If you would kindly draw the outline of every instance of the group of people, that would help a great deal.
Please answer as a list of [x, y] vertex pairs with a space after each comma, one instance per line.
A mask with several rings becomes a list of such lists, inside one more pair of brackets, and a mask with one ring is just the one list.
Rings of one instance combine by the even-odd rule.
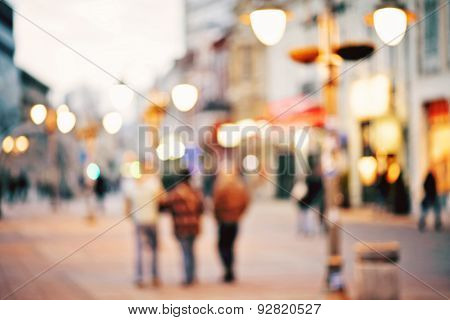
[[[184, 285], [192, 285], [196, 279], [196, 263], [194, 245], [197, 237], [201, 231], [201, 217], [205, 209], [203, 194], [192, 185], [190, 170], [182, 169], [177, 174], [178, 178], [176, 183], [168, 188], [164, 189], [160, 178], [157, 174], [144, 174], [138, 179], [129, 180], [124, 183], [125, 205], [125, 213], [133, 219], [136, 231], [136, 247], [135, 282], [138, 287], [144, 286], [143, 254], [145, 245], [151, 248], [151, 274], [152, 284], [156, 286], [160, 284], [158, 264], [158, 217], [161, 211], [168, 211], [172, 216], [174, 234], [180, 246], [184, 263]], [[218, 173], [213, 186], [213, 210], [218, 226], [218, 250], [224, 269], [223, 282], [233, 282], [235, 278], [233, 266], [234, 262], [234, 246], [238, 231], [239, 222], [249, 202], [249, 194], [242, 178], [237, 169], [233, 167], [224, 168]]]

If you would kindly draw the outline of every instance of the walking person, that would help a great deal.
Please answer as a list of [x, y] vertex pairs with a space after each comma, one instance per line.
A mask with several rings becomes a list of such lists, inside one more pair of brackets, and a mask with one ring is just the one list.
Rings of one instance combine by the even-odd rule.
[[218, 224], [218, 248], [220, 256], [224, 269], [223, 282], [234, 282], [235, 276], [233, 267], [234, 261], [234, 256], [235, 241], [238, 234], [239, 222], [249, 202], [249, 194], [247, 188], [236, 167], [224, 168], [219, 173], [216, 180], [213, 193], [214, 211]]
[[125, 215], [130, 215], [134, 222], [136, 242], [135, 243], [135, 270], [134, 283], [140, 288], [144, 286], [144, 281], [143, 258], [145, 249], [149, 248], [151, 251], [151, 268], [150, 273], [153, 285], [157, 287], [160, 283], [158, 268], [158, 247], [157, 226], [159, 211], [159, 200], [163, 193], [162, 185], [159, 176], [155, 174], [142, 174], [140, 178], [127, 180], [123, 185], [125, 196]]
[[94, 192], [96, 196], [98, 206], [99, 206], [100, 211], [105, 212], [104, 202], [105, 196], [108, 190], [107, 181], [105, 177], [104, 177], [101, 173], [95, 181], [94, 188]]
[[187, 286], [192, 284], [195, 279], [195, 266], [194, 243], [197, 236], [200, 230], [200, 217], [203, 212], [203, 201], [201, 193], [192, 187], [190, 179], [191, 177], [189, 170], [183, 169], [180, 173], [180, 179], [176, 186], [170, 190], [167, 199], [167, 206], [172, 214], [173, 218], [174, 228], [175, 235], [180, 244], [183, 255], [185, 274], [185, 278], [183, 284]]
[[298, 198], [297, 201], [299, 208], [299, 232], [303, 233], [306, 236], [312, 235], [316, 233], [317, 219], [317, 214], [319, 217], [321, 226], [324, 227], [326, 223], [323, 221], [324, 199], [324, 189], [319, 164], [315, 164], [311, 174], [307, 176], [305, 181], [306, 187], [306, 193], [303, 198]]
[[440, 231], [442, 227], [441, 216], [441, 208], [437, 191], [436, 180], [432, 171], [430, 169], [427, 175], [423, 184], [424, 193], [424, 197], [421, 204], [421, 215], [419, 221], [418, 227], [420, 231], [424, 231], [426, 224], [426, 217], [430, 209], [432, 208], [434, 212], [435, 216], [435, 230]]

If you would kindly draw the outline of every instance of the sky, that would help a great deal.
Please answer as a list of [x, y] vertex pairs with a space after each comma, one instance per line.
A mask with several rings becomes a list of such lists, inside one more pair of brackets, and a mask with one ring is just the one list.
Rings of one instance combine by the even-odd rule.
[[[148, 88], [154, 77], [168, 69], [173, 61], [184, 53], [184, 17], [183, 0], [16, 0], [12, 0], [13, 7], [18, 12], [15, 16], [14, 27], [16, 46], [15, 60], [17, 65], [30, 73], [51, 87], [54, 92], [62, 94], [81, 84], [87, 85], [104, 90], [117, 81], [70, 50], [47, 34], [49, 33], [116, 77], [122, 79], [138, 90]], [[46, 31], [43, 31], [25, 19], [21, 15]]]

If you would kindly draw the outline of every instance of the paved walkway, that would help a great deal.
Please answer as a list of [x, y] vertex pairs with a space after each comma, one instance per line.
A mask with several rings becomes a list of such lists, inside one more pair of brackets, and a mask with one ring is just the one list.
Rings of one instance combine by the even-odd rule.
[[[231, 285], [220, 284], [221, 270], [216, 249], [215, 223], [210, 215], [204, 215], [202, 232], [196, 244], [198, 256], [198, 284], [190, 288], [181, 288], [181, 259], [179, 248], [172, 235], [170, 217], [162, 216], [160, 226], [160, 266], [163, 285], [158, 289], [151, 288], [137, 289], [132, 285], [133, 229], [130, 221], [124, 221], [41, 277], [9, 297], [19, 299], [229, 299], [314, 299], [327, 297], [323, 289], [326, 252], [326, 239], [322, 236], [307, 238], [297, 235], [295, 231], [296, 217], [295, 208], [290, 202], [269, 200], [254, 201], [243, 223], [239, 240], [238, 265], [238, 283]], [[85, 210], [83, 203], [64, 204], [58, 214], [53, 214], [47, 205], [19, 205], [6, 209], [6, 219], [0, 222], [0, 296], [2, 297], [103, 231], [121, 218], [121, 202], [116, 198], [111, 198], [107, 201], [106, 214], [101, 216], [95, 225], [88, 224], [81, 213]], [[364, 213], [352, 212], [344, 216], [343, 227], [358, 238], [368, 241], [398, 240], [401, 245], [401, 266], [444, 294], [450, 297], [450, 232], [420, 234], [409, 219], [380, 219]], [[400, 271], [402, 298], [433, 299], [442, 297], [405, 273]], [[345, 276], [350, 298], [354, 295], [352, 283], [354, 239], [343, 233], [343, 248], [345, 264]]]

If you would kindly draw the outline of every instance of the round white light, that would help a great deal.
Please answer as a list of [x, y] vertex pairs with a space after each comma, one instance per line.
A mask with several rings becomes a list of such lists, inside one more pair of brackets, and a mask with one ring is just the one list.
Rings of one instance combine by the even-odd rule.
[[89, 163], [86, 169], [86, 174], [89, 179], [93, 180], [97, 180], [100, 175], [100, 170], [99, 166], [95, 163]]
[[21, 153], [26, 151], [28, 149], [29, 145], [29, 141], [27, 137], [25, 136], [19, 136], [15, 141], [15, 146], [17, 150], [17, 151]]
[[244, 169], [248, 172], [256, 172], [259, 166], [259, 162], [258, 158], [254, 155], [251, 154], [244, 157], [243, 161], [243, 165]]
[[75, 113], [64, 111], [62, 112], [57, 113], [57, 126], [60, 131], [61, 132], [65, 134], [69, 132], [74, 128], [76, 121]]
[[3, 139], [2, 143], [2, 147], [3, 151], [7, 154], [11, 152], [14, 148], [14, 138], [10, 136], [7, 136]]
[[170, 135], [162, 139], [162, 140], [156, 149], [156, 152], [159, 159], [163, 161], [170, 160], [175, 160], [183, 157], [185, 153], [185, 147], [184, 143], [173, 135]]
[[230, 148], [235, 147], [239, 145], [241, 141], [241, 130], [240, 126], [235, 124], [229, 123], [221, 125], [218, 129], [217, 134], [217, 138], [219, 145], [226, 148]]
[[125, 85], [123, 84], [115, 84], [110, 90], [110, 97], [113, 105], [116, 109], [121, 110], [126, 110], [130, 104], [133, 98], [133, 91]]
[[394, 46], [400, 43], [404, 36], [406, 31], [407, 25], [407, 16], [405, 12], [398, 8], [388, 7], [376, 10], [373, 15], [374, 25], [377, 34], [382, 41], [386, 44], [390, 46]]
[[47, 114], [47, 110], [45, 106], [41, 104], [36, 104], [31, 108], [30, 113], [31, 120], [37, 125], [41, 124], [45, 121]]
[[110, 134], [114, 134], [118, 132], [121, 129], [122, 125], [122, 117], [120, 113], [118, 112], [110, 112], [104, 116], [102, 121], [105, 131], [109, 133]]
[[286, 14], [283, 10], [279, 9], [259, 9], [250, 13], [250, 21], [252, 29], [259, 41], [268, 46], [274, 45], [280, 41], [285, 31], [287, 18]]
[[360, 177], [363, 184], [363, 185], [368, 186], [372, 185], [376, 180], [377, 174], [377, 161], [374, 157], [370, 156], [366, 156], [359, 159], [357, 165]]
[[188, 111], [193, 108], [196, 103], [198, 99], [198, 91], [196, 87], [192, 85], [188, 84], [179, 84], [174, 86], [171, 92], [172, 101], [177, 109], [184, 112]]

